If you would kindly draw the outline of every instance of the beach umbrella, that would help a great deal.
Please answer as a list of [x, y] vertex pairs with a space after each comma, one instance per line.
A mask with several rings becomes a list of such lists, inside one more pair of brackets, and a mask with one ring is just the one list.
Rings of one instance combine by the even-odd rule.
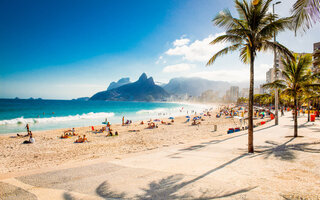
[[190, 116], [186, 116], [186, 118], [190, 118]]
[[169, 119], [174, 119], [174, 117], [169, 117]]

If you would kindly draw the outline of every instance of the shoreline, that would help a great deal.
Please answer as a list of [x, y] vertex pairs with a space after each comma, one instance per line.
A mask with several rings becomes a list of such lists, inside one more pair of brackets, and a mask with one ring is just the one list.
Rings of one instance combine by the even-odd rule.
[[[175, 104], [178, 106], [171, 108], [162, 108], [162, 107], [149, 110], [145, 109], [142, 109], [132, 113], [129, 112], [124, 114], [125, 117], [128, 116], [128, 118], [136, 118], [131, 121], [135, 122], [144, 120], [143, 121], [153, 118], [161, 119], [165, 117], [169, 117], [169, 113], [167, 111], [161, 112], [152, 112], [158, 109], [168, 109], [170, 112], [170, 109], [181, 109], [182, 105], [190, 106], [194, 107], [186, 109], [190, 111], [193, 109], [197, 109], [202, 110], [211, 108], [216, 109], [220, 104], [215, 103], [211, 103], [175, 102], [153, 102], [151, 103]], [[98, 126], [102, 124], [102, 122], [105, 118], [98, 117], [96, 118], [73, 119], [69, 121], [71, 122], [65, 121], [61, 121], [57, 122], [53, 121], [58, 127], [45, 129], [37, 127], [38, 130], [31, 131], [35, 133], [41, 131], [46, 131], [62, 129], [69, 129], [73, 127], [76, 128], [81, 128], [91, 126]], [[73, 115], [53, 116], [49, 117], [37, 118], [25, 118], [22, 116], [17, 118], [1, 120], [2, 121], [7, 121], [19, 119], [30, 120], [37, 120], [63, 118], [73, 117], [94, 114], [106, 113], [106, 118], [111, 119], [111, 123], [116, 124], [121, 124], [122, 113], [120, 116], [115, 116], [115, 112], [109, 111], [107, 112], [92, 112]], [[20, 122], [22, 123], [10, 124], [4, 124], [0, 125], [0, 126], [6, 126], [16, 128], [20, 128], [24, 130], [17, 130], [10, 132], [0, 133], [0, 136], [11, 135], [15, 135], [18, 133], [25, 133], [26, 131], [24, 127], [27, 123], [28, 122]], [[31, 130], [33, 125], [40, 126], [51, 125], [52, 122], [36, 122], [38, 123], [33, 122], [28, 124], [32, 126], [30, 128]], [[188, 114], [182, 113], [177, 112], [172, 114], [173, 117], [178, 117], [183, 116]], [[83, 123], [91, 123], [87, 126], [79, 125], [71, 125], [76, 124], [80, 122], [80, 120], [84, 120]], [[101, 119], [98, 124], [95, 120]], [[141, 115], [146, 115], [139, 117], [139, 111]], [[162, 113], [167, 115], [158, 115]], [[71, 124], [70, 126], [63, 124]], [[64, 126], [63, 128], [58, 126]], [[171, 118], [171, 112], [170, 115]], [[157, 116], [154, 115], [157, 114]]]

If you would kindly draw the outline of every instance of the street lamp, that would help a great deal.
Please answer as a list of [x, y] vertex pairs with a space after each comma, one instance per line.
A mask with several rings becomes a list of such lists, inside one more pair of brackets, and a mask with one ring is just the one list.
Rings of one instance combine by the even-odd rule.
[[[278, 90], [276, 87], [275, 92], [275, 125], [278, 125], [279, 120], [278, 119], [278, 111], [279, 101]], [[277, 80], [278, 78], [277, 61], [277, 57], [276, 50], [274, 47], [274, 77], [275, 75], [274, 79]], [[273, 3], [273, 16], [275, 13], [275, 5], [279, 4], [282, 2], [280, 1], [275, 2], [277, 3]], [[274, 42], [276, 42], [276, 35], [274, 31]]]

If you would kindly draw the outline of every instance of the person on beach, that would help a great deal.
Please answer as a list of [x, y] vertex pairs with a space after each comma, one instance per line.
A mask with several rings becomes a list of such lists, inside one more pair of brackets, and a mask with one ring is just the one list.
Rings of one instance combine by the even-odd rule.
[[25, 128], [27, 129], [27, 133], [29, 134], [29, 124], [27, 123]]
[[86, 135], [83, 136], [83, 141], [81, 142], [87, 142], [88, 141], [86, 137]]
[[81, 143], [88, 142], [87, 137], [86, 139], [86, 135], [83, 135], [82, 139], [79, 135], [78, 138], [75, 142], [76, 143]]
[[82, 141], [82, 139], [79, 135], [78, 138], [75, 142], [76, 143], [81, 143]]
[[122, 126], [124, 126], [124, 115], [122, 118]]
[[77, 135], [75, 133], [75, 128], [71, 128], [73, 129], [71, 131], [73, 136]]
[[24, 141], [23, 144], [26, 144], [35, 143], [35, 140], [32, 135], [31, 131], [30, 130], [30, 135], [29, 140]]

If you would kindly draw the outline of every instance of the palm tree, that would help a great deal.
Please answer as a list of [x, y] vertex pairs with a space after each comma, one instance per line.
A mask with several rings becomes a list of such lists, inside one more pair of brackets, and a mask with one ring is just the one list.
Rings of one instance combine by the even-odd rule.
[[320, 4], [319, 0], [297, 0], [295, 4], [293, 6], [292, 12], [293, 18], [293, 22], [294, 28], [293, 26], [295, 33], [296, 33], [298, 29], [303, 29], [301, 30], [305, 31], [311, 27], [313, 23], [320, 22]]
[[[293, 28], [295, 32], [296, 33], [298, 29], [301, 29], [305, 31], [311, 27], [313, 23], [319, 22], [320, 20], [320, 4], [319, 0], [297, 0], [293, 6], [291, 11], [292, 15], [293, 24]], [[253, 0], [253, 4], [258, 4], [260, 0]]]
[[[320, 85], [309, 80], [314, 80], [317, 74], [311, 74], [310, 69], [312, 62], [312, 56], [309, 54], [298, 56], [298, 54], [294, 54], [294, 59], [282, 59], [282, 63], [284, 67], [282, 71], [283, 77], [284, 75], [285, 80], [278, 80], [277, 88], [284, 88], [283, 93], [292, 97], [294, 101], [293, 103], [294, 111], [294, 137], [298, 137], [298, 128], [297, 115], [298, 107], [301, 102], [299, 103], [306, 91], [320, 86]], [[271, 85], [270, 83], [270, 87], [272, 87]]]
[[207, 65], [213, 64], [216, 58], [233, 51], [240, 50], [240, 57], [243, 62], [250, 65], [250, 78], [249, 101], [249, 110], [248, 114], [249, 119], [248, 126], [248, 153], [254, 153], [253, 142], [253, 105], [254, 73], [254, 65], [257, 52], [276, 49], [280, 53], [286, 56], [292, 57], [291, 52], [281, 44], [270, 41], [273, 39], [273, 34], [284, 30], [290, 22], [290, 18], [275, 18], [278, 16], [268, 13], [269, 6], [272, 0], [261, 0], [255, 5], [244, 0], [241, 3], [239, 0], [235, 0], [235, 6], [238, 12], [239, 18], [233, 17], [228, 9], [222, 11], [212, 20], [217, 26], [227, 29], [225, 34], [214, 39], [210, 44], [214, 45], [221, 42], [229, 42], [231, 45], [219, 51], [208, 61]]

